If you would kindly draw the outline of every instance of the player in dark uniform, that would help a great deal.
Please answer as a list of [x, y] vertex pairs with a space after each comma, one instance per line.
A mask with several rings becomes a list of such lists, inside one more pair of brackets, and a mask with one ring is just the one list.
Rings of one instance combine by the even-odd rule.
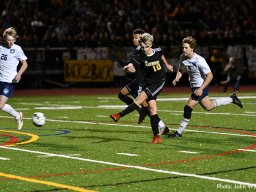
[[[135, 71], [132, 72], [133, 76], [128, 74], [132, 74], [130, 73], [126, 73], [130, 76], [128, 78], [134, 77], [134, 80], [128, 84], [122, 89], [118, 95], [118, 98], [122, 101], [128, 105], [129, 105], [133, 102], [133, 98], [135, 98], [137, 97], [139, 93], [143, 90], [144, 84], [143, 80], [144, 78], [140, 68], [139, 68]], [[144, 32], [145, 34], [144, 30], [140, 29], [135, 29], [133, 32], [133, 44], [136, 48], [135, 52], [134, 52], [129, 61], [129, 62], [124, 61], [117, 56], [113, 52], [112, 57], [112, 58], [117, 61], [120, 65], [124, 67], [124, 71], [126, 71], [129, 67], [129, 63], [131, 63], [132, 58], [141, 53], [141, 48], [138, 41], [139, 38]], [[141, 105], [141, 106], [136, 109], [139, 112], [140, 116], [138, 122], [138, 124], [142, 123], [147, 115], [150, 116], [148, 105], [146, 101], [144, 101]], [[163, 54], [162, 56], [162, 60], [163, 60], [166, 67], [169, 71], [173, 71], [173, 66], [168, 64]], [[167, 132], [166, 126], [162, 120], [160, 120], [158, 125], [159, 129], [164, 130]], [[129, 96], [130, 95], [134, 97], [132, 98], [130, 97]]]
[[[136, 73], [127, 73], [127, 77], [133, 80], [128, 84], [122, 88], [118, 95], [118, 98], [122, 101], [128, 105], [130, 105], [133, 101], [133, 99], [136, 98], [143, 88], [143, 77], [140, 72], [141, 71], [136, 71]], [[139, 45], [138, 39], [145, 31], [142, 29], [136, 29], [134, 30], [133, 31], [133, 44], [136, 48], [135, 52], [132, 54], [131, 59], [141, 51], [141, 47]], [[149, 114], [147, 102], [143, 102], [136, 110], [139, 112], [140, 116], [138, 122], [138, 124], [142, 123], [147, 115]], [[124, 70], [126, 70], [127, 66], [130, 62], [131, 58], [128, 62], [124, 61], [117, 56], [113, 52], [112, 57], [112, 58], [117, 61], [120, 65], [124, 67]], [[132, 98], [128, 96], [130, 95], [134, 97]]]
[[141, 69], [144, 78], [143, 79], [144, 85], [143, 89], [132, 103], [125, 109], [119, 113], [110, 115], [111, 118], [116, 122], [122, 117], [130, 113], [135, 110], [145, 101], [148, 103], [150, 111], [150, 120], [153, 133], [153, 137], [152, 144], [157, 144], [162, 142], [160, 137], [161, 133], [159, 133], [158, 124], [160, 122], [160, 118], [158, 117], [156, 103], [156, 99], [164, 87], [166, 76], [164, 67], [164, 63], [162, 59], [162, 52], [160, 48], [152, 49], [153, 40], [153, 36], [147, 33], [140, 36], [139, 41], [142, 51], [136, 55], [131, 59], [131, 63], [132, 63], [134, 67], [134, 71], [140, 71]]

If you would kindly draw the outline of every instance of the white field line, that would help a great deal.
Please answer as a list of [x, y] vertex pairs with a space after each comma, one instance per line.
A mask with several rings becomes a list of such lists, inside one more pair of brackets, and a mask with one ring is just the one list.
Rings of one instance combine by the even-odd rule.
[[[160, 97], [156, 100], [159, 101], [187, 101], [189, 97], [189, 95], [188, 93], [188, 97], [174, 97], [176, 98], [172, 97]], [[98, 100], [115, 100], [118, 98], [116, 97], [97, 97]], [[238, 96], [240, 100], [241, 99], [256, 99], [256, 96]], [[211, 99], [224, 98], [224, 96], [220, 96], [222, 97], [210, 97]], [[226, 97], [228, 97], [227, 95]]]
[[[48, 122], [52, 122], [69, 123], [85, 124], [92, 125], [99, 125], [108, 126], [125, 127], [130, 127], [139, 128], [152, 129], [148, 126], [140, 125], [130, 125], [126, 124], [110, 123], [91, 122], [85, 121], [77, 121], [65, 120], [47, 119]], [[250, 135], [238, 134], [222, 132], [221, 132], [203, 131], [190, 129], [187, 129], [184, 131], [189, 132], [205, 133], [209, 134], [224, 135], [234, 136], [245, 137], [256, 137], [255, 135]], [[8, 116], [0, 116], [0, 118], [4, 118], [13, 119], [12, 117]], [[177, 130], [177, 128], [171, 128], [169, 127], [170, 130]], [[31, 118], [30, 118], [24, 118], [22, 119], [31, 120]]]
[[[69, 110], [88, 109], [92, 108], [95, 109], [99, 108], [106, 109], [123, 109], [127, 106], [125, 105], [107, 105], [91, 106], [71, 105], [59, 104], [59, 105], [55, 103], [54, 104], [49, 102], [39, 103], [31, 103], [23, 102], [18, 104], [36, 106], [38, 107], [31, 107], [31, 109], [46, 110]], [[221, 115], [240, 116], [254, 117], [256, 116], [256, 112], [251, 112], [245, 111], [242, 113], [237, 114], [229, 112], [225, 113], [211, 112], [199, 112], [193, 111], [193, 114], [215, 115]], [[168, 98], [158, 98], [158, 101], [185, 101], [189, 98], [182, 98], [178, 97], [176, 98], [172, 98], [166, 97]], [[183, 113], [183, 111], [163, 110], [159, 110], [159, 111], [171, 113], [168, 115], [178, 115], [175, 113]], [[97, 97], [97, 99], [102, 100], [111, 100], [116, 99], [118, 98], [110, 97]], [[239, 96], [240, 99], [256, 99], [256, 96]], [[29, 108], [19, 108], [18, 110], [24, 111], [25, 110], [29, 110]], [[211, 99], [222, 98], [224, 97], [211, 97]], [[45, 105], [48, 104], [48, 106]]]
[[10, 150], [19, 151], [36, 154], [47, 155], [63, 158], [68, 159], [73, 159], [73, 160], [89, 162], [101, 164], [114, 166], [128, 168], [141, 170], [155, 172], [159, 173], [163, 173], [171, 175], [177, 175], [187, 177], [191, 177], [201, 179], [209, 180], [214, 181], [218, 181], [228, 183], [236, 184], [241, 185], [245, 185], [251, 187], [256, 187], [256, 184], [254, 183], [250, 183], [241, 181], [226, 179], [201, 175], [192, 174], [186, 173], [176, 172], [158, 169], [155, 169], [141, 166], [137, 166], [122, 164], [104, 161], [90, 159], [78, 157], [74, 157], [62, 154], [56, 154], [38, 151], [24, 149], [9, 147], [4, 146], [0, 146], [0, 148]]
[[177, 151], [183, 153], [196, 154], [201, 153], [199, 152], [187, 151]]
[[[46, 121], [60, 122], [73, 123], [90, 124], [100, 125], [107, 126], [127, 127], [142, 128], [151, 129], [151, 127], [142, 125], [130, 125], [126, 124], [108, 123], [103, 123], [93, 122], [79, 121], [75, 121], [57, 120], [50, 119]], [[190, 129], [186, 129], [185, 132], [189, 132], [204, 133], [210, 134], [223, 135], [235, 136], [246, 137], [256, 137], [256, 135], [249, 135], [239, 134], [231, 133], [221, 132], [203, 131]], [[177, 128], [173, 128], [167, 127], [171, 130], [177, 130]]]
[[[38, 107], [24, 108], [17, 108], [17, 110], [19, 110], [23, 111], [32, 109], [41, 110], [71, 110], [90, 109], [104, 109], [108, 110], [113, 109], [123, 109], [127, 106], [125, 105], [108, 105], [90, 106], [80, 106], [65, 105], [67, 106], [59, 105], [53, 105], [51, 106]], [[238, 116], [255, 117], [256, 115], [256, 113], [254, 112], [250, 112], [246, 111], [242, 113], [237, 113], [227, 112], [223, 113], [219, 112], [201, 112], [193, 111], [193, 114], [215, 115], [221, 115]], [[181, 113], [182, 115], [183, 111], [182, 110], [176, 111], [178, 110], [159, 110], [157, 111], [166, 112], [170, 114], [168, 115], [177, 115], [177, 113]]]
[[125, 153], [117, 153], [118, 155], [131, 156], [140, 156], [136, 154]]
[[0, 157], [0, 160], [11, 160], [8, 158]]
[[[38, 157], [43, 158], [56, 156], [54, 155], [39, 155]], [[69, 154], [68, 156], [76, 157], [81, 156], [81, 154]]]
[[[256, 116], [256, 114], [251, 114], [251, 113], [249, 114], [248, 112], [244, 113], [238, 113], [238, 114], [230, 112], [220, 113], [222, 112], [199, 112], [193, 111], [193, 114], [197, 114], [212, 115], [219, 115], [224, 116], [222, 115], [235, 116], [241, 116], [252, 117]], [[168, 112], [170, 116], [171, 115], [177, 115], [174, 113], [183, 113], [183, 111], [179, 111], [167, 110], [159, 110], [157, 111]], [[172, 114], [173, 113], [175, 114]]]
[[[55, 122], [74, 123], [89, 124], [101, 125], [105, 126], [109, 126], [126, 127], [131, 127], [142, 128], [151, 129], [151, 127], [142, 125], [130, 125], [126, 124], [108, 123], [102, 123], [94, 122], [78, 121], [74, 121], [60, 120], [56, 120], [50, 119], [46, 121], [50, 121]], [[203, 131], [188, 129], [185, 131], [191, 132], [206, 133], [210, 134], [225, 135], [233, 136], [250, 137], [256, 137], [256, 136], [252, 135], [237, 134], [221, 132], [217, 132]], [[170, 130], [175, 130], [178, 128], [171, 128], [169, 127]]]
[[[88, 109], [123, 109], [127, 106], [123, 105], [103, 105], [95, 107], [89, 106], [58, 106], [40, 107], [36, 107], [32, 109], [41, 110], [69, 110]], [[224, 116], [222, 115], [233, 116], [239, 116], [252, 117], [256, 117], [256, 113], [254, 112], [250, 112], [238, 113], [224, 112], [226, 113], [216, 112], [199, 112], [193, 111], [193, 114], [197, 114], [212, 115], [219, 115]], [[170, 114], [168, 115], [173, 115], [177, 116], [178, 115], [183, 114], [183, 111], [165, 110], [157, 110], [161, 112], [166, 112]], [[28, 108], [17, 108], [17, 110], [23, 111], [27, 110], [31, 110]]]
[[256, 152], [256, 150], [243, 149], [239, 149], [237, 150], [248, 152]]
[[[19, 102], [19, 104], [23, 105], [27, 105], [42, 106], [46, 106], [44, 105], [48, 104], [52, 106], [56, 106], [56, 107], [60, 106], [64, 107], [65, 106], [69, 106], [71, 105], [67, 105], [59, 104], [59, 105], [55, 103], [48, 102], [40, 103], [35, 103], [23, 102]], [[163, 101], [161, 102], [168, 101], [176, 101], [174, 102], [181, 101], [187, 101], [189, 96], [187, 97], [160, 97], [156, 100], [159, 101]], [[104, 100], [105, 103], [108, 100], [117, 100], [117, 97], [98, 97], [96, 98], [100, 101]], [[256, 96], [239, 96], [239, 99], [256, 99]], [[211, 97], [211, 99], [226, 98], [224, 97]], [[69, 100], [69, 103], [80, 103], [80, 101], [76, 101], [70, 102]], [[123, 107], [126, 105], [119, 105]]]
[[255, 113], [256, 115], [256, 112], [248, 111], [244, 111], [244, 113], [251, 113], [251, 114]]
[[43, 106], [45, 107], [36, 107], [33, 109], [46, 110], [70, 110], [73, 109], [71, 110], [76, 109], [82, 109], [85, 107], [81, 106], [47, 106], [49, 107]]
[[96, 117], [105, 117], [103, 118], [108, 117], [109, 117], [109, 115], [96, 115]]
[[[189, 94], [188, 97], [184, 98], [158, 98], [157, 101], [187, 101], [189, 97]], [[256, 96], [238, 96], [240, 100], [241, 99], [256, 99]], [[223, 96], [221, 97], [210, 97], [210, 99], [211, 99], [226, 98]]]

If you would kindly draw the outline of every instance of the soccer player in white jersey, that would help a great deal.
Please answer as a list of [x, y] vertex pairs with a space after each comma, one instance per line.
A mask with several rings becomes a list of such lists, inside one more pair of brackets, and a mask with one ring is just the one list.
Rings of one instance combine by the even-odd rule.
[[[6, 112], [12, 116], [13, 116], [16, 121], [18, 129], [20, 130], [21, 129], [23, 125], [22, 112], [17, 112], [13, 107], [8, 104], [7, 103], [9, 96], [10, 98], [13, 93], [15, 88], [15, 83], [18, 83], [20, 80], [22, 75], [28, 66], [27, 62], [27, 58], [24, 53], [20, 46], [19, 46], [15, 44], [17, 37], [17, 33], [15, 29], [11, 27], [6, 29], [3, 33], [3, 41], [5, 42], [1, 42], [0, 47], [0, 108], [1, 110]], [[21, 66], [18, 72], [17, 71], [17, 67], [20, 62], [21, 62]]]
[[182, 42], [182, 47], [183, 53], [180, 58], [179, 68], [177, 72], [176, 77], [173, 81], [173, 85], [175, 86], [182, 76], [185, 71], [187, 71], [192, 92], [192, 93], [185, 106], [184, 109], [183, 119], [178, 130], [176, 132], [169, 134], [169, 137], [181, 137], [183, 131], [186, 127], [190, 120], [193, 108], [199, 103], [205, 110], [209, 111], [219, 106], [224, 105], [230, 104], [232, 103], [237, 105], [241, 108], [243, 108], [243, 105], [234, 93], [229, 97], [221, 98], [210, 100], [208, 93], [208, 87], [213, 78], [213, 75], [209, 66], [204, 58], [196, 53], [195, 54], [197, 43], [196, 45], [196, 40], [192, 37], [185, 37]]

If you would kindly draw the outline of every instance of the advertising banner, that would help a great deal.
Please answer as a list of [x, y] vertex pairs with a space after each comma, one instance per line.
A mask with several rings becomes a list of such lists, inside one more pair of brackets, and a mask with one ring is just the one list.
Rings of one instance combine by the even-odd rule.
[[109, 60], [66, 60], [64, 63], [64, 80], [67, 82], [111, 82], [113, 79], [113, 61]]

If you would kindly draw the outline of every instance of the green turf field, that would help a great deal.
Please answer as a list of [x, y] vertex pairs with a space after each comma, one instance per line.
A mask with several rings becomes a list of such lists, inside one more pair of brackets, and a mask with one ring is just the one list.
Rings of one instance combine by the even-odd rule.
[[[152, 138], [152, 134], [148, 117], [143, 124], [137, 125], [138, 115], [136, 111], [123, 118], [117, 123], [112, 122], [108, 115], [118, 112], [124, 108], [124, 104], [114, 95], [35, 97], [15, 97], [9, 100], [10, 104], [18, 110], [23, 112], [24, 120], [24, 126], [22, 130], [18, 131], [14, 120], [4, 113], [0, 111], [0, 192], [7, 192], [84, 191], [119, 192], [193, 192], [256, 191], [256, 93], [240, 93], [238, 95], [245, 107], [241, 109], [233, 104], [221, 107], [210, 112], [205, 111], [198, 105], [193, 112], [191, 121], [182, 138], [168, 138], [162, 135], [163, 143], [155, 145], [150, 144]], [[158, 106], [159, 115], [171, 130], [176, 130], [183, 116], [183, 108], [188, 94], [166, 94], [159, 95]], [[42, 127], [35, 127], [31, 122], [31, 115], [37, 111], [43, 112], [47, 117], [47, 124]], [[228, 96], [228, 94], [214, 93], [210, 97], [223, 96]]]

